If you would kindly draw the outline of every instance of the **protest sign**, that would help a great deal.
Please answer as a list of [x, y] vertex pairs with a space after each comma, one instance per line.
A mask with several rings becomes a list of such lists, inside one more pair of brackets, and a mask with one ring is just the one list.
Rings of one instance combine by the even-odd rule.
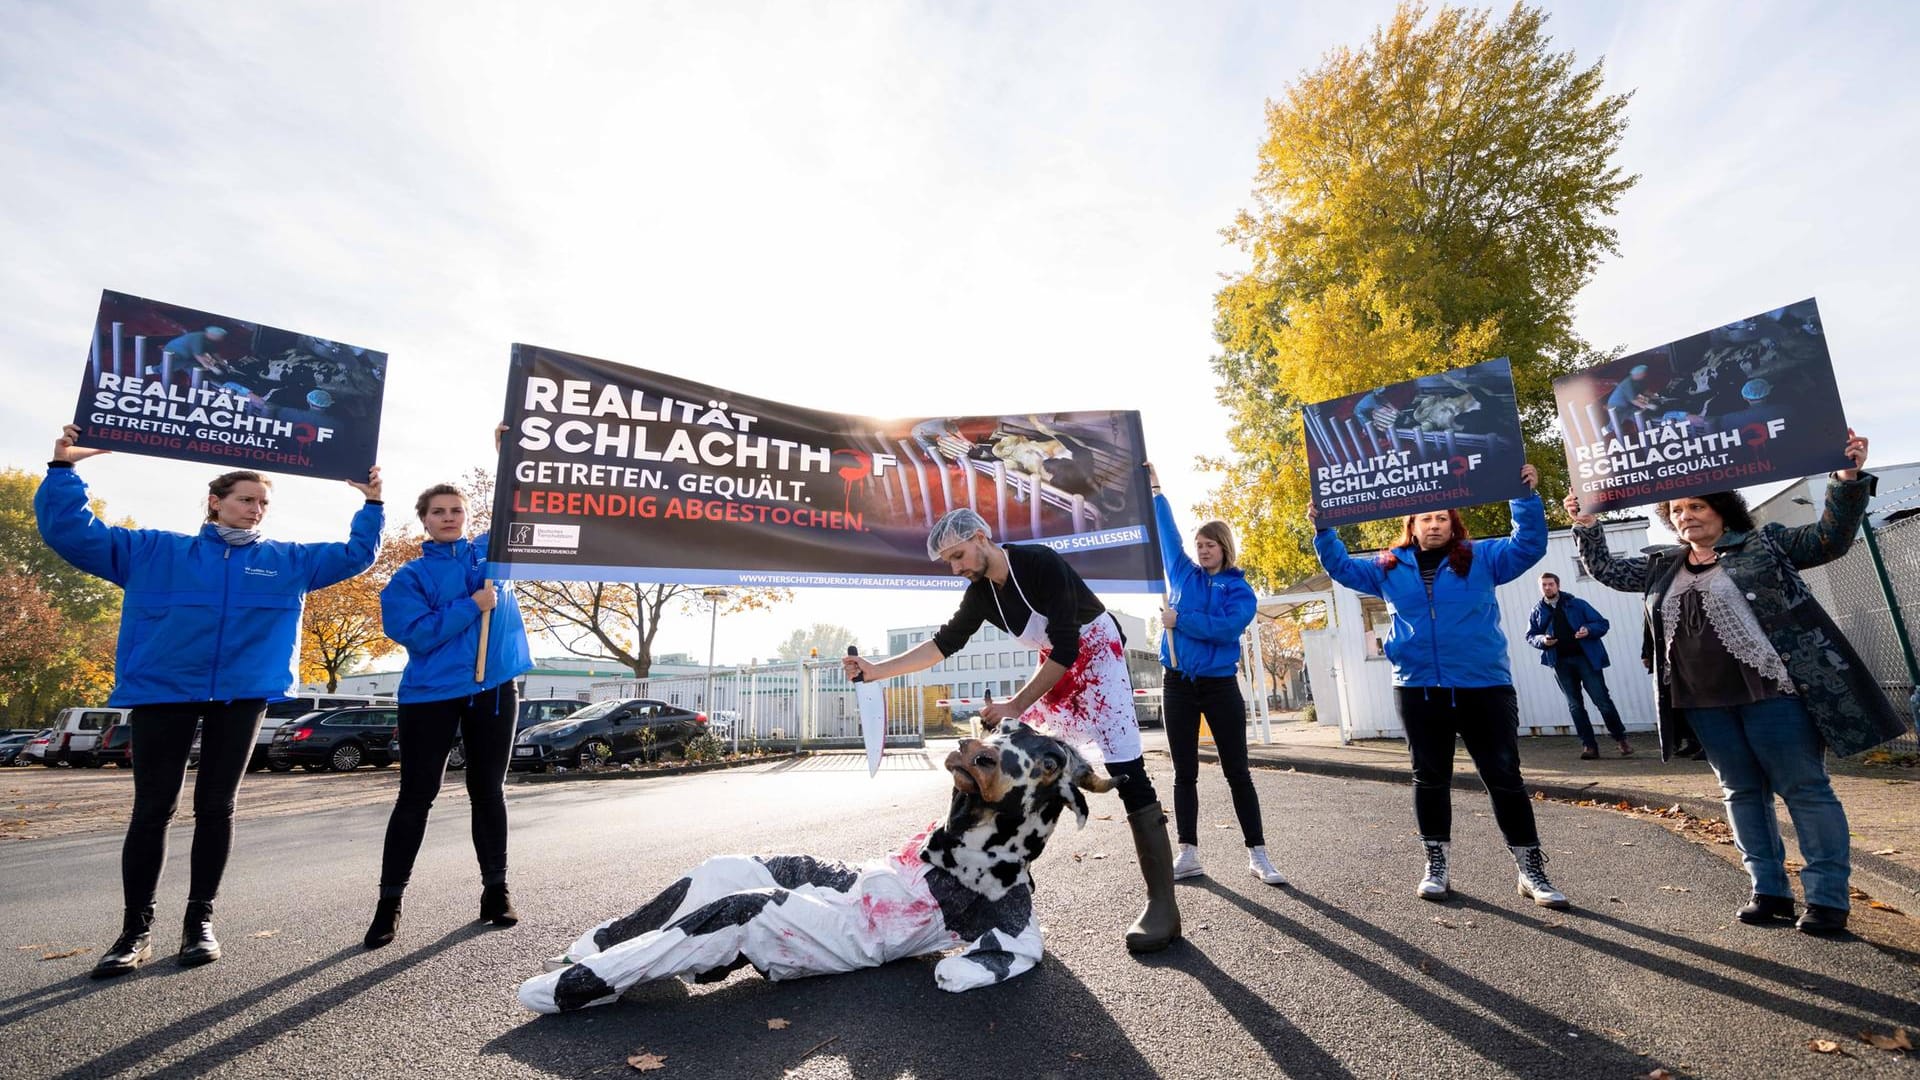
[[74, 422], [80, 429], [80, 445], [218, 465], [317, 477], [365, 480], [376, 459], [387, 355], [310, 335], [110, 291], [103, 291]]
[[1817, 306], [1811, 298], [1563, 377], [1553, 383], [1572, 485], [1584, 512], [1591, 513], [1814, 474], [1849, 466], [1841, 451], [1848, 432]]
[[1303, 411], [1312, 500], [1320, 527], [1331, 527], [1525, 496], [1530, 493], [1519, 477], [1525, 460], [1509, 360], [1501, 357], [1439, 375], [1418, 378], [1307, 406]]
[[496, 488], [490, 558], [506, 578], [604, 580], [781, 587], [957, 587], [967, 583], [926, 555], [927, 529], [949, 507], [977, 509], [999, 542], [1041, 542], [1057, 549], [1095, 589], [1151, 592], [1163, 589], [1138, 412], [1086, 412], [886, 420], [800, 408], [671, 376], [534, 346], [514, 345], [508, 382], [507, 421]]

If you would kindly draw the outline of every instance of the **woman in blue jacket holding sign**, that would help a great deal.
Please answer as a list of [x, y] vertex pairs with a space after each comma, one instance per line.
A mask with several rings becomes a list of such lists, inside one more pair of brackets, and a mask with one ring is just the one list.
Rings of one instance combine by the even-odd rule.
[[265, 540], [258, 531], [270, 502], [270, 481], [255, 471], [226, 472], [208, 484], [205, 524], [194, 534], [108, 526], [91, 513], [87, 488], [73, 467], [78, 461], [111, 451], [78, 447], [78, 428], [69, 424], [55, 444], [54, 457], [34, 499], [38, 527], [45, 542], [66, 561], [125, 590], [110, 706], [131, 708], [134, 800], [122, 854], [123, 930], [91, 972], [96, 979], [132, 972], [150, 958], [155, 898], [196, 728], [201, 730], [201, 754], [193, 796], [194, 824], [190, 883], [179, 962], [188, 967], [213, 962], [222, 956], [210, 920], [231, 845], [235, 801], [268, 701], [287, 697], [295, 687], [303, 595], [355, 576], [373, 565], [383, 521], [379, 468], [371, 469], [367, 482], [346, 481], [367, 498], [353, 518], [348, 542], [304, 544]]
[[[1426, 856], [1426, 870], [1416, 895], [1438, 901], [1449, 896], [1450, 800], [1456, 734], [1464, 743], [1489, 791], [1494, 815], [1518, 866], [1518, 893], [1545, 907], [1566, 908], [1569, 902], [1547, 879], [1532, 808], [1520, 772], [1517, 738], [1518, 708], [1494, 589], [1527, 573], [1547, 552], [1547, 526], [1541, 497], [1532, 494], [1509, 502], [1515, 532], [1508, 538], [1471, 541], [1458, 512], [1451, 509], [1408, 515], [1399, 545], [1369, 561], [1354, 560], [1333, 529], [1316, 529], [1315, 551], [1331, 578], [1353, 590], [1386, 599], [1393, 617], [1383, 651], [1393, 666], [1396, 701], [1411, 755], [1416, 819]], [[1520, 475], [1528, 488], [1537, 487], [1537, 470], [1527, 464]]]
[[[420, 555], [397, 571], [381, 594], [384, 633], [407, 649], [408, 659], [398, 690], [402, 781], [386, 834], [376, 910], [363, 942], [369, 950], [392, 942], [430, 810], [441, 787], [455, 737], [462, 739], [467, 760], [465, 779], [471, 805], [473, 843], [482, 879], [479, 920], [510, 927], [519, 921], [507, 888], [507, 818], [503, 788], [514, 738], [518, 698], [514, 680], [532, 666], [527, 637], [514, 594], [488, 581], [488, 533], [468, 540], [466, 495], [451, 484], [438, 484], [421, 493], [414, 509], [428, 535]], [[488, 626], [483, 663], [480, 654], [482, 625]]]
[[1147, 465], [1169, 598], [1162, 615], [1163, 709], [1169, 748], [1175, 767], [1174, 802], [1179, 851], [1172, 874], [1177, 879], [1204, 874], [1198, 854], [1198, 736], [1203, 713], [1212, 732], [1248, 853], [1250, 872], [1269, 885], [1287, 884], [1267, 854], [1257, 793], [1248, 767], [1245, 706], [1237, 677], [1241, 637], [1254, 618], [1257, 598], [1235, 561], [1235, 542], [1225, 521], [1208, 521], [1195, 532], [1195, 556], [1189, 559], [1180, 542], [1181, 532], [1152, 465]]

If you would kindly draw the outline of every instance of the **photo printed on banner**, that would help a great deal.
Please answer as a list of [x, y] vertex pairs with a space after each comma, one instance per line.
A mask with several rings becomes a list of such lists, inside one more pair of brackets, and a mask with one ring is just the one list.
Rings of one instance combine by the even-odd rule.
[[1498, 358], [1449, 372], [1388, 385], [1307, 406], [1302, 412], [1317, 524], [1325, 528], [1521, 497], [1530, 493], [1519, 478], [1525, 459], [1509, 359]]
[[508, 383], [507, 422], [497, 483], [492, 558], [509, 577], [781, 586], [956, 587], [966, 584], [925, 553], [927, 530], [949, 508], [970, 507], [980, 514], [997, 542], [1042, 543], [1057, 549], [1098, 589], [1159, 592], [1162, 586], [1138, 412], [1013, 413], [995, 416], [880, 419], [805, 409], [650, 371], [533, 346], [515, 345]]
[[1592, 513], [1805, 476], [1846, 467], [1846, 459], [1834, 449], [1845, 443], [1847, 427], [1816, 301], [1808, 299], [1557, 379], [1554, 388], [1572, 485], [1584, 512]]
[[74, 421], [80, 429], [80, 445], [225, 466], [325, 478], [365, 480], [376, 459], [387, 364], [387, 354], [307, 334], [105, 290], [95, 324]]

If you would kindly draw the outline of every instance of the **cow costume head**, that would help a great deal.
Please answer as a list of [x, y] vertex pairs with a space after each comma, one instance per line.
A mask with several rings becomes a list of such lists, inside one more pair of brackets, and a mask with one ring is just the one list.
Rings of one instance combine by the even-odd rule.
[[931, 834], [922, 853], [923, 860], [952, 874], [966, 888], [994, 900], [1016, 886], [1030, 884], [1026, 865], [1040, 855], [1062, 812], [1071, 807], [1078, 826], [1084, 826], [1089, 812], [1083, 789], [1102, 793], [1114, 787], [1113, 780], [1095, 774], [1085, 759], [1070, 746], [1017, 721], [1007, 721], [985, 740], [966, 739], [945, 760], [955, 786], [946, 823]]

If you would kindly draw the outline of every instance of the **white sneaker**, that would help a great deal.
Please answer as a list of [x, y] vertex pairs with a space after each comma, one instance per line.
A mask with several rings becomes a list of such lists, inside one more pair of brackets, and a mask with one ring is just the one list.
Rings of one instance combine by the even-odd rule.
[[564, 953], [547, 959], [542, 963], [542, 972], [552, 972], [561, 970], [574, 965], [577, 961], [569, 955]]
[[1526, 847], [1510, 847], [1518, 868], [1517, 891], [1520, 896], [1531, 899], [1539, 906], [1557, 909], [1566, 909], [1571, 906], [1566, 897], [1554, 888], [1545, 873], [1546, 854], [1538, 846]]
[[1437, 901], [1446, 899], [1450, 893], [1449, 872], [1448, 866], [1450, 842], [1423, 842], [1427, 862], [1425, 874], [1417, 889], [1417, 895], [1423, 899]]
[[1282, 886], [1287, 884], [1286, 878], [1273, 866], [1265, 846], [1256, 846], [1248, 849], [1249, 871], [1267, 885]]
[[1179, 852], [1173, 864], [1173, 876], [1176, 880], [1203, 875], [1205, 872], [1200, 862], [1197, 845], [1179, 844]]

